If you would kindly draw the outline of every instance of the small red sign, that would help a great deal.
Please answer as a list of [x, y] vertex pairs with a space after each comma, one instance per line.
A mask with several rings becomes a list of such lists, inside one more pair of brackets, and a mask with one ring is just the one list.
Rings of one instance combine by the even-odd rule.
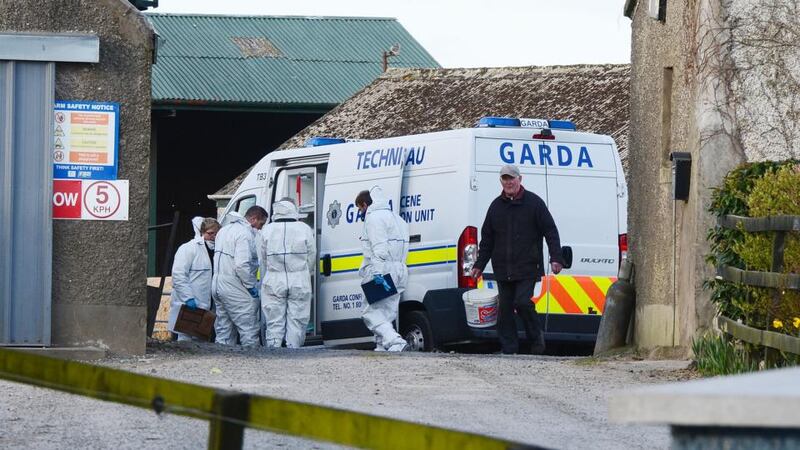
[[82, 201], [81, 197], [82, 191], [82, 185], [81, 180], [53, 180], [53, 219], [81, 219], [82, 209]]

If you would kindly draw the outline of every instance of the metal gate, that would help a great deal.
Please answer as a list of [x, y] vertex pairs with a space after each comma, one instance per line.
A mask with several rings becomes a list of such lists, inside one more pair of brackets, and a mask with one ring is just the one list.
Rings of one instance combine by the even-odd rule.
[[52, 245], [52, 230], [53, 116], [56, 62], [99, 62], [99, 41], [96, 36], [78, 35], [0, 33], [0, 345], [49, 346], [51, 337]]

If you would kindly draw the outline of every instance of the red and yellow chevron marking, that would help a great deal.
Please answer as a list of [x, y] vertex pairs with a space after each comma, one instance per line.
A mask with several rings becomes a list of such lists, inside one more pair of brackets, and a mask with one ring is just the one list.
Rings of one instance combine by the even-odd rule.
[[[542, 289], [539, 295], [531, 298], [536, 305], [536, 309], [538, 313], [572, 314], [602, 314], [604, 308], [605, 296], [608, 289], [617, 278], [613, 277], [566, 275], [549, 275], [542, 278]], [[548, 301], [541, 301], [547, 297]]]

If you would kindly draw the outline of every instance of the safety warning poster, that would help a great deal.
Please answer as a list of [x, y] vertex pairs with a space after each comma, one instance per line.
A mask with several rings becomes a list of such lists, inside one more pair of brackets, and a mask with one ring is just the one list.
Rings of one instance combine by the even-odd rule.
[[56, 101], [54, 111], [54, 136], [53, 159], [54, 164], [53, 179], [89, 179], [112, 180], [117, 178], [119, 135], [119, 103], [109, 102]]

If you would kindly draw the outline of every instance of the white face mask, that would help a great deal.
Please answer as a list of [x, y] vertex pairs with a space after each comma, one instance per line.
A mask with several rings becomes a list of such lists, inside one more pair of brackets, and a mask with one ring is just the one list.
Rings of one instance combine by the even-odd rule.
[[214, 250], [215, 246], [215, 241], [205, 240], [205, 243], [208, 249], [210, 250]]

